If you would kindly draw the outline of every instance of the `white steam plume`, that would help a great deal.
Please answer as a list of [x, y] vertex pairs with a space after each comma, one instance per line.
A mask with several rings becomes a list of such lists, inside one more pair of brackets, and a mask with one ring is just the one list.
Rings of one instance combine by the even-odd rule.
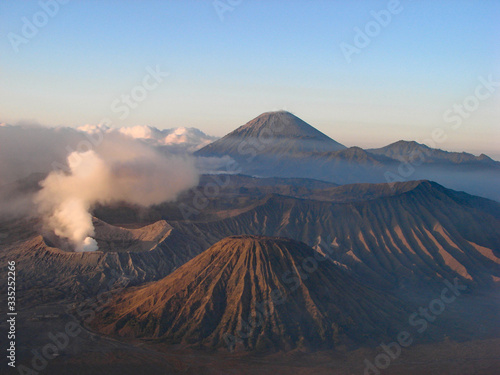
[[52, 171], [41, 184], [42, 188], [35, 196], [35, 202], [46, 226], [58, 236], [69, 241], [76, 251], [81, 252], [97, 250], [97, 242], [92, 238], [94, 231], [90, 210], [97, 204], [106, 204], [116, 202], [126, 202], [146, 206], [175, 199], [179, 193], [196, 185], [198, 181], [198, 174], [191, 159], [172, 156], [166, 156], [147, 146], [125, 137], [118, 135], [107, 138], [98, 148], [84, 152], [73, 152], [68, 157], [68, 171]]

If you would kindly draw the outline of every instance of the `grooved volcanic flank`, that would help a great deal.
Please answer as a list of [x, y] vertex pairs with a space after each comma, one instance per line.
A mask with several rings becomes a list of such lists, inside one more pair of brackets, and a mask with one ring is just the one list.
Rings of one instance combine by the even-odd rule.
[[271, 154], [275, 156], [283, 154], [291, 155], [304, 152], [330, 152], [345, 149], [345, 147], [324, 134], [291, 113], [284, 111], [268, 112], [261, 115], [216, 141], [196, 152], [200, 156], [218, 156], [229, 155], [237, 159], [248, 155], [248, 148], [252, 147], [260, 154]]
[[225, 238], [165, 278], [155, 283], [127, 291], [109, 303], [95, 321], [94, 326], [105, 333], [147, 338], [162, 338], [165, 342], [199, 345], [210, 347], [232, 347], [256, 350], [332, 347], [339, 343], [354, 344], [366, 341], [366, 337], [384, 337], [397, 331], [402, 311], [399, 302], [358, 283], [347, 273], [303, 243], [288, 239], [250, 236], [237, 236]]

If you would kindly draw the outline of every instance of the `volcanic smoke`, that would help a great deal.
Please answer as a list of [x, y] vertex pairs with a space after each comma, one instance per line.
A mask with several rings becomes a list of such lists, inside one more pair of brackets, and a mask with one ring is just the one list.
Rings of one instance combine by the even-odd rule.
[[41, 183], [42, 189], [37, 193], [34, 199], [46, 228], [51, 230], [59, 237], [68, 241], [77, 253], [98, 250], [97, 242], [92, 238], [94, 234], [91, 211], [96, 204], [104, 204], [123, 202], [144, 206], [148, 206], [175, 199], [179, 193], [198, 184], [198, 174], [193, 160], [178, 156], [167, 156], [141, 143], [120, 137], [115, 137], [104, 142], [98, 149], [81, 152], [73, 152], [67, 156], [68, 170], [52, 171]]

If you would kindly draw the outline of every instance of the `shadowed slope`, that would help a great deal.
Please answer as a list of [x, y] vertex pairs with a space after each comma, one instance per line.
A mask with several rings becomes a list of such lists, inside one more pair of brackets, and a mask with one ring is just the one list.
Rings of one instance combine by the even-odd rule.
[[210, 347], [233, 346], [259, 350], [332, 347], [336, 344], [356, 344], [367, 341], [367, 337], [378, 338], [395, 332], [402, 315], [402, 311], [398, 301], [359, 284], [350, 276], [311, 248], [302, 243], [290, 239], [247, 236], [234, 236], [222, 240], [165, 278], [157, 282], [128, 291], [109, 303], [94, 325], [104, 332], [127, 336], [150, 338], [161, 338], [168, 342], [201, 345]]
[[232, 234], [253, 234], [290, 237], [310, 245], [332, 250], [334, 259], [348, 266], [360, 274], [388, 287], [407, 283], [425, 285], [429, 282], [459, 277], [479, 285], [490, 285], [500, 280], [500, 205], [496, 202], [447, 189], [437, 184], [426, 181], [397, 183], [391, 188], [388, 184], [343, 186], [331, 189], [331, 197], [348, 195], [368, 200], [349, 203], [334, 203], [277, 196], [270, 196], [246, 210], [241, 210], [230, 217], [208, 222], [172, 223], [182, 234], [199, 233], [198, 240], [207, 247], [222, 238]]
[[95, 218], [96, 228], [96, 237], [101, 249], [95, 252], [78, 253], [65, 251], [55, 247], [54, 243], [38, 234], [34, 229], [39, 226], [35, 220], [28, 221], [22, 220], [0, 224], [0, 232], [6, 231], [10, 234], [0, 245], [0, 266], [12, 260], [16, 261], [18, 299], [22, 299], [22, 306], [35, 305], [41, 302], [63, 299], [79, 299], [95, 295], [102, 289], [110, 288], [118, 279], [126, 279], [133, 285], [143, 282], [159, 280], [204, 250], [194, 239], [181, 234], [163, 220], [137, 229], [127, 229], [110, 225]]

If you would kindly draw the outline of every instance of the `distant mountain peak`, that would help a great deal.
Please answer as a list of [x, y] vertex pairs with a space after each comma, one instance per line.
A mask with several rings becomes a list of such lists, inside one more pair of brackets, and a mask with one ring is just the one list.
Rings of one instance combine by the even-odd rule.
[[[310, 125], [290, 112], [284, 111], [277, 111], [273, 112], [267, 112], [262, 114], [227, 135], [232, 136], [238, 135], [258, 137], [263, 135], [268, 137], [273, 135], [288, 138], [292, 138], [296, 137], [301, 138], [308, 138], [325, 141], [333, 141], [332, 139]], [[266, 131], [266, 135], [262, 133]]]
[[278, 156], [286, 154], [292, 156], [307, 152], [328, 152], [341, 150], [347, 148], [288, 111], [275, 111], [262, 114], [231, 132], [222, 138], [203, 148], [196, 153], [200, 156], [218, 156], [229, 155], [237, 159], [247, 154], [246, 145], [252, 146], [256, 153]]
[[417, 160], [417, 159], [421, 162], [431, 163], [442, 162], [457, 164], [481, 162], [490, 165], [498, 164], [494, 160], [483, 154], [478, 156], [465, 152], [451, 152], [436, 148], [432, 148], [424, 144], [419, 143], [415, 141], [410, 141], [400, 140], [380, 148], [366, 150], [373, 154], [381, 155], [398, 160], [408, 161]]
[[412, 140], [411, 141], [403, 140], [399, 140], [395, 142], [394, 142], [388, 146], [397, 145], [401, 145], [405, 144], [414, 145], [419, 145], [424, 146], [424, 145]]
[[429, 147], [424, 144], [422, 144], [412, 140], [410, 141], [404, 140], [401, 140], [394, 142], [382, 148], [388, 149], [392, 149], [397, 148], [402, 149], [400, 148], [414, 149], [419, 148], [426, 149], [430, 149]]

